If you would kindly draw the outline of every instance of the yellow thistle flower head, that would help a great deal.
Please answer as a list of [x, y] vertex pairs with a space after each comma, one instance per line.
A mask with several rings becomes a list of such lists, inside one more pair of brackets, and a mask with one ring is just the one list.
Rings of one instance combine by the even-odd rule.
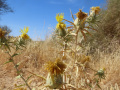
[[96, 7], [91, 7], [91, 11], [94, 11], [96, 15], [97, 14], [100, 12], [100, 7], [98, 6]]
[[58, 29], [65, 29], [66, 28], [66, 24], [65, 24], [62, 22], [61, 22], [57, 24], [56, 27]]
[[29, 39], [30, 37], [26, 34], [23, 33], [21, 36], [23, 39]]
[[29, 31], [29, 27], [26, 27], [25, 29], [25, 26], [23, 31], [22, 28], [20, 32], [23, 34], [21, 34], [21, 38], [25, 39], [29, 39], [29, 35], [28, 37], [27, 32]]
[[85, 19], [88, 15], [87, 13], [82, 12], [81, 8], [80, 10], [79, 8], [79, 12], [76, 13], [76, 17], [80, 19], [81, 20]]
[[56, 17], [57, 22], [59, 22], [59, 23], [63, 20], [64, 16], [64, 13], [59, 14], [61, 15], [57, 14]]
[[52, 74], [59, 75], [57, 74], [61, 74], [65, 71], [66, 67], [66, 63], [65, 65], [59, 58], [54, 61], [56, 62], [51, 62], [51, 61], [47, 63], [46, 68], [48, 71], [49, 72]]
[[0, 38], [3, 38], [5, 35], [6, 31], [2, 31], [1, 27], [0, 30]]

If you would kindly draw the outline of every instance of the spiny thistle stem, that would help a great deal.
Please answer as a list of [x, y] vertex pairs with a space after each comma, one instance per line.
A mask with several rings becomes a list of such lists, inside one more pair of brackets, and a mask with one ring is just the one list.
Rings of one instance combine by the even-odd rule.
[[74, 64], [76, 61], [76, 57], [77, 55], [76, 54], [77, 50], [76, 52], [77, 46], [78, 42], [77, 44], [78, 34], [79, 30], [76, 31], [75, 44], [76, 42], [75, 49], [75, 60]]
[[[17, 72], [20, 72], [15, 63], [13, 59], [12, 55], [9, 54], [9, 51], [8, 54], [10, 56], [10, 60], [11, 59], [14, 66]], [[25, 83], [29, 89], [30, 90], [32, 90], [26, 81], [24, 77], [20, 74], [19, 74], [22, 79]]]
[[65, 52], [67, 47], [67, 43], [65, 41], [64, 43], [63, 52], [63, 56], [65, 56]]

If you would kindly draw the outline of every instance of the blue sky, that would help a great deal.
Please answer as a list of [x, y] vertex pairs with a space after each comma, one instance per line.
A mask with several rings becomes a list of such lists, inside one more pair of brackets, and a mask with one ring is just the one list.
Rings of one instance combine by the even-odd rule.
[[56, 14], [59, 13], [64, 13], [64, 18], [68, 20], [72, 21], [72, 18], [70, 12], [70, 8], [73, 14], [75, 14], [80, 10], [78, 9], [83, 9], [84, 12], [88, 13], [90, 9], [90, 7], [94, 6], [98, 6], [102, 7], [102, 6], [105, 2], [105, 0], [7, 0], [8, 5], [14, 10], [14, 13], [7, 13], [0, 16], [0, 25], [6, 25], [12, 30], [11, 35], [16, 36], [18, 36], [22, 33], [18, 32], [25, 27], [27, 26], [29, 27], [29, 31], [28, 34], [32, 39], [37, 40], [35, 39], [39, 38], [43, 40], [44, 40], [46, 36], [47, 35], [52, 32], [52, 29], [56, 27], [57, 22], [55, 18]]

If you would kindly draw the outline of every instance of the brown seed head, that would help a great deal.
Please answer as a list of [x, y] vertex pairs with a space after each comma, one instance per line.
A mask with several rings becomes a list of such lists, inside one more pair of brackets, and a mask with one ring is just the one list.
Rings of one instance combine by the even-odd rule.
[[81, 11], [83, 10], [79, 9], [79, 12], [76, 13], [76, 17], [80, 19], [81, 20], [82, 20], [88, 16], [88, 14]]
[[3, 38], [5, 35], [6, 31], [2, 31], [1, 27], [0, 30], [0, 38]]

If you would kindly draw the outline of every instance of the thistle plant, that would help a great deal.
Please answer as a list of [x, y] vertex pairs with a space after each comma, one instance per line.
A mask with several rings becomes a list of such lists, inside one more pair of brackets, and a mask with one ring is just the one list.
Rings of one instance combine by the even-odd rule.
[[93, 81], [95, 81], [95, 85], [94, 86], [90, 85], [91, 87], [92, 88], [96, 86], [97, 86], [101, 89], [102, 89], [99, 84], [103, 78], [104, 80], [105, 78], [105, 68], [101, 69], [97, 71], [95, 69], [96, 74], [93, 76], [98, 76], [94, 78]]
[[20, 32], [23, 34], [21, 34], [21, 38], [25, 40], [30, 39], [30, 38], [27, 34], [29, 30], [29, 26], [28, 28], [27, 26], [25, 30], [25, 26], [23, 31], [22, 28]]
[[60, 41], [61, 39], [62, 42], [60, 43], [63, 43], [63, 59], [65, 56], [65, 50], [66, 52], [68, 42], [73, 38], [71, 36], [68, 29], [67, 31], [66, 28], [67, 30], [66, 25], [64, 21], [63, 23], [64, 15], [62, 12], [61, 14], [58, 14], [56, 15], [56, 19], [58, 23], [56, 26], [56, 31], [55, 32], [57, 33], [55, 33], [57, 37], [59, 40]]
[[[87, 74], [88, 76], [87, 69], [90, 68], [89, 64], [91, 61], [91, 59], [89, 55], [85, 55], [78, 52], [81, 50], [76, 47], [82, 48], [83, 47], [79, 45], [79, 43], [81, 44], [83, 42], [78, 40], [82, 39], [87, 40], [87, 35], [92, 35], [90, 31], [91, 30], [97, 31], [93, 26], [97, 21], [97, 17], [100, 10], [100, 8], [98, 7], [92, 7], [89, 15], [80, 9], [79, 10], [75, 15], [76, 15], [76, 19], [75, 20], [71, 11], [71, 14], [74, 22], [64, 19], [64, 13], [58, 14], [56, 16], [57, 24], [55, 30], [55, 39], [57, 39], [59, 44], [61, 44], [62, 48], [62, 56], [57, 59], [54, 61], [49, 61], [46, 65], [46, 69], [48, 72], [47, 78], [42, 77], [45, 81], [46, 79], [46, 83], [45, 87], [49, 87], [51, 89], [61, 89], [65, 82], [63, 82], [63, 76], [65, 75], [65, 71], [67, 68], [67, 64], [65, 64], [65, 59], [67, 59], [66, 54], [71, 55], [72, 59], [74, 60], [73, 63], [73, 68], [74, 66], [76, 67], [75, 71], [76, 71], [75, 77], [77, 77], [73, 80], [77, 80], [75, 82], [80, 78], [81, 79], [86, 79]], [[5, 47], [5, 52], [9, 55], [9, 59], [5, 64], [12, 62], [19, 76], [24, 82], [26, 83], [22, 85], [26, 85], [30, 90], [32, 90], [28, 83], [28, 80], [31, 76], [26, 79], [24, 78], [22, 73], [20, 69], [18, 68], [20, 63], [16, 63], [14, 59], [14, 57], [20, 54], [22, 54], [22, 51], [19, 53], [17, 52], [24, 49], [25, 48], [27, 43], [30, 38], [27, 34], [29, 30], [29, 27], [24, 28], [24, 29], [20, 31], [21, 33], [21, 35], [19, 37], [12, 41], [12, 40], [6, 37], [6, 32], [4, 31], [0, 28], [0, 48], [4, 49]], [[97, 76], [97, 78], [94, 78], [95, 82], [95, 86], [96, 84], [99, 88], [99, 82], [103, 79], [105, 79], [105, 69], [101, 69], [99, 70], [93, 70], [96, 72], [95, 77]], [[75, 86], [71, 85], [69, 86], [75, 87], [75, 90], [79, 89], [79, 87], [77, 83], [76, 82]], [[68, 26], [64, 23], [69, 21], [70, 25], [71, 26]], [[13, 54], [11, 54], [11, 48], [15, 49]], [[79, 36], [81, 33], [82, 37], [80, 39]], [[31, 72], [30, 73], [32, 74], [37, 76], [37, 75]], [[20, 90], [20, 88], [18, 89], [14, 89], [16, 90]], [[92, 87], [90, 83], [89, 86], [91, 86]], [[72, 51], [72, 56], [71, 54]], [[22, 87], [21, 89], [23, 89]]]
[[101, 79], [105, 79], [105, 68], [98, 70], [96, 74], [94, 75], [97, 76], [98, 76], [98, 80], [102, 81], [101, 80]]
[[[75, 15], [76, 15], [76, 19], [74, 19], [74, 17], [72, 13], [71, 11], [71, 13], [73, 20], [73, 22], [68, 20], [64, 19], [64, 15], [63, 13], [59, 14], [56, 15], [56, 19], [58, 23], [56, 26], [55, 32], [55, 36], [58, 40], [58, 44], [59, 42], [62, 43], [60, 42], [64, 43], [62, 44], [63, 49], [62, 53], [63, 51], [62, 57], [65, 57], [65, 52], [66, 54], [68, 49], [70, 51], [75, 54], [73, 55], [72, 55], [74, 60], [74, 64], [72, 65], [76, 65], [76, 78], [80, 77], [82, 78], [84, 77], [81, 77], [82, 73], [83, 73], [85, 77], [87, 74], [86, 72], [87, 68], [90, 68], [89, 63], [91, 58], [89, 58], [91, 57], [83, 54], [79, 54], [78, 51], [80, 51], [76, 48], [78, 47], [83, 48], [78, 44], [80, 43], [81, 45], [81, 41], [77, 41], [80, 40], [79, 35], [80, 34], [82, 35], [81, 39], [83, 38], [86, 42], [87, 38], [86, 35], [91, 35], [92, 37], [92, 31], [90, 30], [97, 31], [94, 27], [96, 24], [98, 16], [98, 14], [100, 11], [100, 7], [92, 7], [90, 11], [89, 16], [88, 14], [84, 12], [80, 9], [79, 10]], [[99, 76], [98, 82], [99, 81], [105, 77], [104, 69], [99, 71], [95, 74]], [[74, 47], [70, 45], [71, 43], [71, 42], [75, 44], [74, 50], [73, 48]], [[70, 24], [70, 26], [67, 26], [65, 23], [65, 22], [69, 22]], [[99, 85], [97, 82], [97, 86]], [[64, 58], [63, 61], [64, 63]], [[69, 52], [68, 54], [70, 54]], [[95, 71], [96, 73], [96, 70]]]
[[[25, 85], [31, 90], [32, 90], [28, 84], [28, 82], [27, 84], [28, 79], [25, 79], [22, 74], [21, 70], [19, 70], [19, 67], [18, 69], [20, 63], [16, 63], [14, 59], [14, 57], [22, 53], [23, 52], [18, 53], [17, 51], [19, 50], [23, 50], [23, 48], [24, 48], [26, 44], [26, 40], [29, 39], [29, 36], [26, 34], [28, 31], [29, 30], [27, 26], [27, 28], [24, 27], [24, 30], [21, 30], [22, 35], [17, 38], [18, 39], [13, 40], [13, 41], [6, 37], [5, 34], [7, 32], [1, 30], [3, 29], [0, 29], [0, 44], [1, 48], [5, 49], [2, 47], [6, 47], [5, 50], [5, 51], [9, 56], [9, 61], [8, 61], [3, 64], [11, 63], [9, 62], [13, 63], [14, 66], [17, 72], [17, 73], [19, 76], [25, 83], [24, 85]], [[11, 48], [15, 49], [14, 50], [14, 52], [15, 53], [11, 54]]]

